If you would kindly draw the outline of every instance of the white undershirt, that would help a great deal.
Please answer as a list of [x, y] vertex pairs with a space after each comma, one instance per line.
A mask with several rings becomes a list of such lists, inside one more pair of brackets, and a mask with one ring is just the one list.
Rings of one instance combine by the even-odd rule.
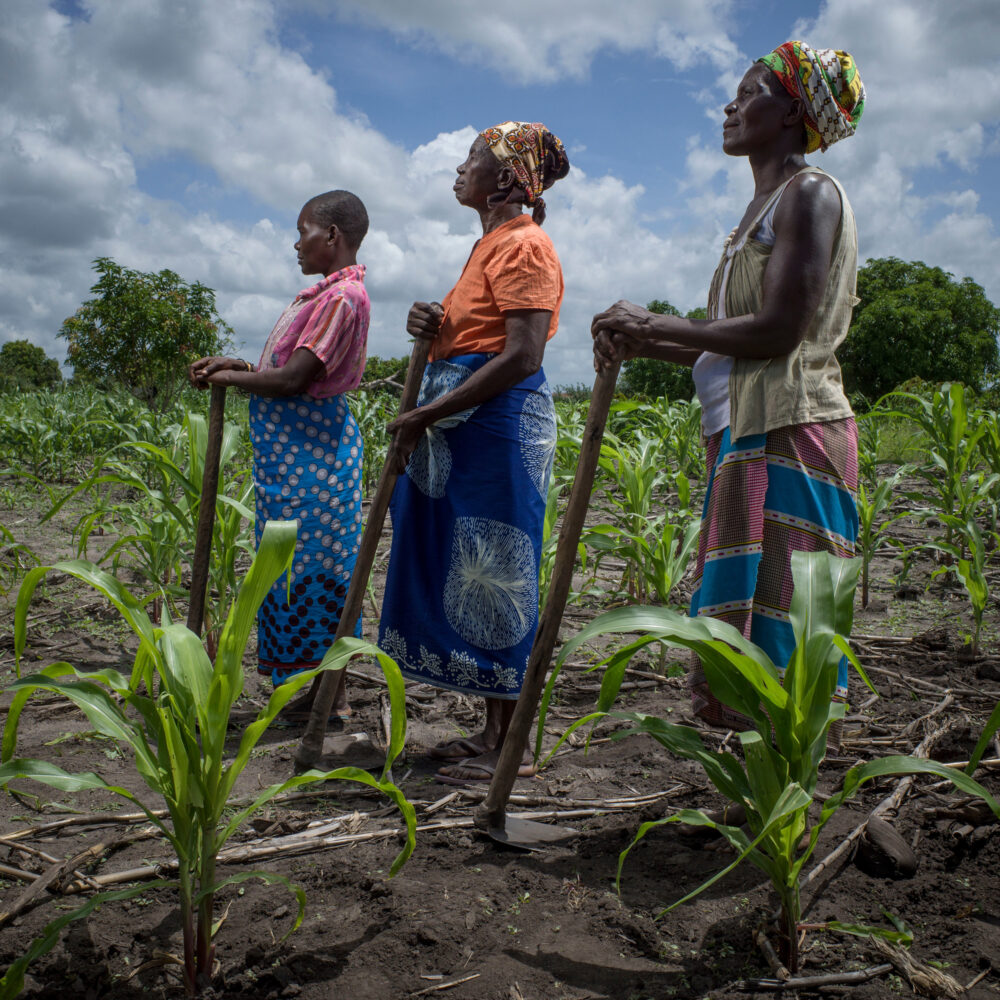
[[[700, 354], [692, 369], [692, 374], [698, 399], [702, 407], [702, 430], [706, 437], [721, 431], [730, 424], [729, 379], [733, 369], [733, 357], [706, 351]], [[717, 304], [716, 318], [726, 318], [725, 300], [733, 256], [744, 246], [749, 234], [755, 227], [751, 225], [740, 240], [727, 248], [722, 281], [720, 287]], [[761, 217], [755, 236], [756, 241], [772, 247], [775, 241], [773, 219], [780, 196]]]

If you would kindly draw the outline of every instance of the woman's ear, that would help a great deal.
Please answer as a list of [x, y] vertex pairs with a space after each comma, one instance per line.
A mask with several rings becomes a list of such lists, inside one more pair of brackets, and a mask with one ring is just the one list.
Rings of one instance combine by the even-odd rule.
[[334, 245], [341, 239], [342, 234], [337, 225], [335, 224], [331, 224], [328, 230], [328, 234], [327, 241], [328, 245]]
[[498, 190], [507, 191], [517, 183], [517, 179], [513, 170], [508, 165], [502, 165], [497, 173], [497, 186]]
[[805, 107], [801, 98], [793, 97], [790, 102], [785, 117], [784, 121], [786, 125], [794, 125], [803, 120], [805, 113]]

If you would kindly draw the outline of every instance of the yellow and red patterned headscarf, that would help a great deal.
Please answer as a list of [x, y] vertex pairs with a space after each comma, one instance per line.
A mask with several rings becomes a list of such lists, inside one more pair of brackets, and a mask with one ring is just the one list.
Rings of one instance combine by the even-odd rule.
[[[508, 121], [480, 133], [490, 150], [500, 162], [510, 167], [514, 173], [518, 184], [525, 192], [525, 199], [528, 204], [535, 204], [544, 190], [567, 173], [569, 164], [563, 145], [543, 124]], [[546, 135], [551, 136], [547, 148], [556, 154], [557, 164], [555, 171], [546, 171]]]
[[812, 48], [803, 41], [788, 41], [757, 61], [765, 64], [775, 73], [789, 94], [802, 100], [806, 108], [805, 123], [808, 138], [806, 151], [824, 150], [838, 140], [853, 135], [863, 112], [866, 94], [865, 89], [852, 56], [841, 50]]

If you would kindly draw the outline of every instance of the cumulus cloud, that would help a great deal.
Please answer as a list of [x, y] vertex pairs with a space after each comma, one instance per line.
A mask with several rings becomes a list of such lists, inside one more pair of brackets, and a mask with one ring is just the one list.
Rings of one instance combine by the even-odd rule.
[[[306, 198], [331, 186], [349, 187], [364, 198], [374, 224], [362, 249], [374, 305], [371, 351], [390, 356], [406, 351], [405, 313], [413, 299], [441, 298], [456, 279], [478, 233], [478, 218], [453, 200], [452, 177], [475, 134], [471, 126], [432, 136], [412, 150], [394, 142], [338, 101], [335, 66], [328, 78], [280, 42], [280, 14], [294, 6], [259, 0], [206, 4], [192, 0], [86, 1], [87, 18], [71, 20], [33, 0], [6, 0], [0, 33], [0, 339], [27, 336], [60, 355], [55, 333], [90, 288], [89, 260], [103, 254], [145, 271], [166, 267], [216, 288], [223, 312], [252, 357], [281, 307], [304, 282], [295, 265], [289, 219]], [[674, 192], [653, 208], [642, 186], [575, 169], [549, 192], [547, 229], [561, 254], [567, 285], [561, 332], [547, 351], [546, 367], [553, 382], [589, 379], [589, 316], [617, 299], [668, 298], [683, 310], [702, 303], [721, 243], [753, 193], [748, 163], [720, 153], [721, 107], [747, 61], [720, 26], [730, 2], [689, 0], [670, 5], [669, 20], [660, 0], [635, 0], [609, 16], [595, 0], [559, 0], [543, 5], [513, 0], [501, 9], [467, 3], [341, 0], [340, 16], [364, 17], [463, 59], [483, 57], [524, 80], [584, 75], [600, 47], [657, 53], [682, 72], [695, 59], [713, 66], [713, 82], [699, 95], [710, 121], [687, 141]], [[869, 102], [858, 136], [815, 158], [846, 185], [858, 216], [862, 255], [920, 257], [981, 281], [1000, 300], [997, 232], [979, 197], [990, 158], [997, 156], [1000, 86], [986, 32], [992, 0], [965, 0], [941, 14], [932, 0], [885, 0], [875, 9], [859, 0], [841, 0], [788, 33], [854, 51], [868, 86]], [[194, 184], [243, 202], [238, 218], [150, 195], [141, 173], [169, 158], [199, 172]], [[927, 174], [961, 178], [959, 183], [927, 184]]]
[[[961, 276], [970, 275], [983, 284], [994, 301], [1000, 299], [1000, 274], [992, 263], [1000, 252], [1000, 236], [991, 218], [980, 211], [973, 187], [987, 182], [979, 168], [998, 155], [986, 147], [1000, 124], [1000, 87], [992, 27], [997, 10], [993, 0], [963, 0], [944, 9], [933, 0], [888, 0], [873, 6], [861, 0], [844, 0], [824, 7], [816, 20], [795, 26], [812, 44], [849, 49], [856, 58], [869, 96], [857, 135], [816, 160], [836, 174], [849, 190], [859, 222], [861, 257], [894, 255], [936, 263]], [[948, 167], [958, 167], [953, 193], [920, 189], [917, 178], [931, 174], [943, 188]], [[941, 200], [950, 201], [952, 210], [940, 217]]]
[[[739, 52], [725, 31], [725, 19], [732, 9], [732, 0], [674, 0], [667, 6], [660, 0], [630, 0], [611, 9], [605, 0], [509, 0], [505, 4], [457, 3], [451, 0], [340, 0], [337, 9], [342, 17], [351, 15], [407, 38], [430, 44], [464, 62], [485, 64], [514, 74], [525, 83], [585, 76], [596, 53], [603, 48], [653, 52], [671, 61], [678, 69], [686, 69], [703, 59], [719, 67], [727, 66]], [[328, 9], [322, 2], [305, 0], [301, 5], [321, 10]]]

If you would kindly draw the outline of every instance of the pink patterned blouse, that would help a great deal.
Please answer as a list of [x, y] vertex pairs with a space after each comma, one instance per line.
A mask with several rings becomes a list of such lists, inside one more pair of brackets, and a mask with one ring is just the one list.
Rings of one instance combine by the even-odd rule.
[[355, 388], [359, 385], [365, 368], [367, 339], [370, 316], [370, 301], [364, 285], [365, 265], [354, 264], [335, 272], [315, 285], [300, 292], [282, 314], [267, 339], [258, 366], [260, 370], [282, 367], [297, 348], [305, 348], [311, 351], [324, 366], [324, 372], [308, 388], [305, 393], [315, 398], [327, 398]]

